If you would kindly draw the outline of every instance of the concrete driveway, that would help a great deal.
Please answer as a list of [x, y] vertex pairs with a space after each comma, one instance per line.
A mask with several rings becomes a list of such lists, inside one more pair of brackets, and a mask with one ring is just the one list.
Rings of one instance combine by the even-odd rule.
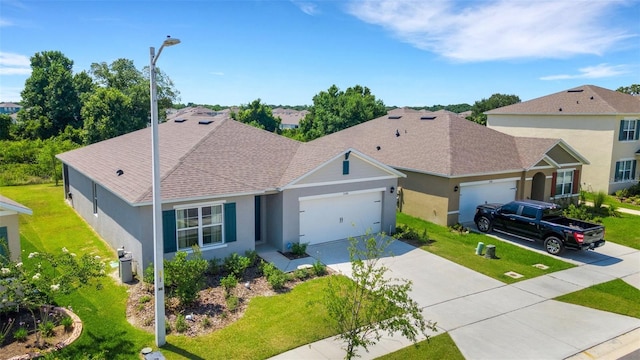
[[[422, 250], [394, 240], [381, 262], [390, 269], [389, 276], [407, 279], [413, 282], [412, 296], [423, 308], [425, 318], [436, 322], [441, 331], [448, 331], [466, 359], [563, 359], [640, 328], [640, 320], [633, 318], [551, 300], [555, 296], [561, 295], [616, 278], [627, 278], [637, 282], [640, 269], [640, 251], [623, 247], [606, 245], [597, 253], [579, 254], [587, 257], [579, 267], [508, 285]], [[323, 244], [309, 246], [307, 252], [336, 271], [351, 275], [347, 240]], [[307, 347], [314, 352], [307, 353], [303, 349], [291, 354], [297, 357], [307, 355], [311, 358], [331, 359], [333, 355], [318, 355], [342, 353], [333, 349], [329, 351], [328, 346], [340, 347], [341, 343], [326, 341], [321, 344]], [[365, 359], [380, 355], [381, 350], [393, 351], [392, 340], [383, 339], [379, 350], [361, 354]], [[286, 353], [277, 358], [283, 359], [289, 358]]]

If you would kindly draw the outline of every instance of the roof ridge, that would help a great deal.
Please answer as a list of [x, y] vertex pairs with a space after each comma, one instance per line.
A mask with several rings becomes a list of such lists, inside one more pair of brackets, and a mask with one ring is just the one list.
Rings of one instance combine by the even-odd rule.
[[[230, 118], [227, 116], [221, 119], [219, 125], [211, 128], [208, 134], [204, 136], [179, 158], [169, 171], [167, 171], [165, 175], [160, 174], [160, 188], [162, 188], [162, 181], [168, 177], [176, 171], [180, 166], [185, 158], [196, 150], [197, 150], [199, 146], [222, 126]], [[134, 203], [137, 203], [141, 201], [149, 194], [153, 191], [153, 181], [151, 185], [145, 192], [144, 190], [139, 197], [135, 199]]]

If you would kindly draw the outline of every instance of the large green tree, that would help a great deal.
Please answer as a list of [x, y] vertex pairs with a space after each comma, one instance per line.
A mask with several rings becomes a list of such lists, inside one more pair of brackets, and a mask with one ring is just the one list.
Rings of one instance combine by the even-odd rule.
[[261, 99], [257, 99], [246, 105], [242, 105], [237, 113], [232, 111], [231, 116], [235, 120], [272, 132], [280, 133], [281, 118], [274, 116], [270, 107], [262, 103], [261, 104]]
[[349, 88], [345, 91], [341, 91], [336, 85], [332, 85], [327, 91], [322, 91], [313, 97], [313, 103], [306, 117], [300, 121], [300, 129], [306, 140], [312, 140], [321, 136], [339, 131], [386, 114], [386, 109], [384, 103], [375, 97], [368, 88], [358, 85]]
[[146, 126], [146, 119], [134, 116], [132, 109], [132, 103], [130, 98], [117, 89], [109, 87], [110, 88], [99, 88], [87, 99], [82, 109], [82, 115], [84, 120], [83, 143], [89, 144], [104, 140], [130, 132], [142, 128]]
[[12, 123], [12, 117], [6, 114], [0, 114], [0, 140], [7, 140], [11, 139], [10, 131]]
[[632, 84], [629, 86], [625, 86], [619, 87], [616, 91], [632, 95], [640, 95], [640, 84]]
[[74, 84], [72, 72], [73, 62], [58, 51], [46, 51], [35, 54], [30, 60], [32, 72], [30, 77], [26, 80], [24, 89], [21, 93], [23, 108], [18, 114], [18, 135], [27, 138], [38, 138], [43, 139], [56, 136], [68, 126], [77, 127], [81, 126], [82, 121], [80, 117], [80, 102]]
[[482, 100], [476, 101], [472, 107], [472, 114], [466, 118], [482, 125], [486, 125], [487, 117], [484, 112], [498, 108], [510, 105], [521, 102], [520, 98], [515, 95], [509, 95], [497, 93], [492, 95], [487, 99], [483, 98]]

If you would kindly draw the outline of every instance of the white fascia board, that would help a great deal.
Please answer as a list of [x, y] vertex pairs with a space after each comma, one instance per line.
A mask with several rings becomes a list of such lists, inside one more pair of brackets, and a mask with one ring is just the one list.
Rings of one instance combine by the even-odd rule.
[[464, 182], [459, 184], [459, 186], [468, 186], [485, 184], [494, 183], [498, 183], [512, 181], [517, 181], [521, 179], [522, 178], [517, 177], [513, 177], [511, 178], [507, 178], [491, 180], [487, 180], [468, 182]]
[[[328, 164], [342, 157], [347, 153], [351, 154], [348, 156], [355, 156], [364, 161], [387, 172], [392, 176], [397, 178], [400, 177], [406, 177], [406, 175], [399, 171], [394, 168], [384, 164], [352, 148], [348, 148], [348, 149], [341, 152], [332, 158], [324, 162], [315, 168], [311, 170], [287, 184], [277, 189], [281, 191], [286, 189], [293, 188], [299, 182], [318, 171], [324, 167]], [[362, 181], [366, 181], [366, 179], [357, 179], [356, 182]], [[337, 183], [343, 183], [342, 181]]]
[[25, 207], [17, 206], [8, 203], [2, 202], [0, 202], [0, 210], [3, 209], [14, 212], [19, 213], [30, 215], [34, 214], [33, 213], [31, 209]]
[[[255, 192], [233, 193], [223, 194], [212, 196], [203, 196], [186, 198], [172, 199], [167, 200], [161, 199], [161, 204], [172, 204], [182, 202], [192, 202], [196, 201], [203, 202], [218, 202], [222, 199], [225, 199], [233, 197], [264, 195], [267, 191], [253, 191]], [[148, 201], [147, 202], [143, 202], [132, 204], [130, 205], [137, 207], [146, 206], [150, 206], [154, 203]]]
[[397, 176], [380, 176], [382, 177], [362, 178], [345, 180], [331, 181], [317, 183], [299, 184], [289, 185], [285, 187], [281, 188], [281, 190], [314, 187], [332, 185], [336, 185], [362, 182], [384, 180], [397, 179]]

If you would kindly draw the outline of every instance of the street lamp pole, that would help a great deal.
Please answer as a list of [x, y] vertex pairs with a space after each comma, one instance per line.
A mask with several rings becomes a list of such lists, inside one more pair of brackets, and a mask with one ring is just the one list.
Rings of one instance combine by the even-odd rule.
[[153, 180], [152, 185], [153, 222], [154, 262], [154, 284], [155, 306], [155, 335], [156, 345], [159, 347], [163, 346], [166, 342], [164, 290], [164, 276], [163, 272], [164, 248], [162, 228], [162, 211], [160, 191], [159, 145], [158, 142], [158, 110], [156, 76], [155, 65], [164, 47], [179, 44], [180, 40], [173, 38], [166, 38], [156, 56], [154, 47], [150, 47], [150, 91], [151, 113], [152, 145], [152, 176]]

